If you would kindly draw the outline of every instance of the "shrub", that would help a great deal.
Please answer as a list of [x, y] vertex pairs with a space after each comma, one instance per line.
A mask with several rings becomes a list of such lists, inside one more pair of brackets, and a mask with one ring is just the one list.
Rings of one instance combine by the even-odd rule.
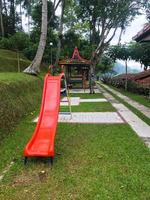
[[18, 32], [9, 38], [10, 45], [10, 49], [14, 50], [15, 49], [21, 51], [22, 51], [26, 48], [28, 47], [29, 43], [29, 36], [23, 32]]
[[36, 53], [38, 46], [38, 44], [30, 43], [29, 43], [28, 47], [26, 47], [23, 51], [24, 55], [30, 60], [34, 59], [34, 57]]
[[2, 38], [0, 41], [0, 48], [3, 49], [10, 49], [10, 43], [9, 39], [5, 38]]

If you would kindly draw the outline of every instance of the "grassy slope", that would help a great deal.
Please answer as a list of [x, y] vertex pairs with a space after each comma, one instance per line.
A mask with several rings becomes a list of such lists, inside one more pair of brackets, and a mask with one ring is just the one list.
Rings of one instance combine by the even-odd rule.
[[13, 128], [20, 120], [20, 119], [28, 113], [34, 110], [40, 102], [43, 82], [41, 78], [39, 78], [31, 76], [21, 73], [0, 73], [0, 128], [0, 139], [6, 137]]
[[[150, 195], [149, 191], [150, 183], [149, 177], [150, 171], [150, 152], [149, 150], [127, 124], [117, 125], [113, 125], [63, 124], [59, 124], [57, 133], [55, 150], [56, 156], [53, 170], [48, 166], [46, 160], [39, 160], [33, 159], [26, 168], [23, 166], [22, 159], [22, 152], [25, 145], [32, 133], [35, 127], [35, 123], [31, 123], [31, 119], [37, 115], [38, 109], [34, 115], [35, 116], [29, 115], [20, 123], [14, 133], [8, 137], [0, 147], [0, 154], [1, 158], [0, 167], [1, 171], [9, 163], [14, 160], [15, 164], [7, 174], [0, 187], [0, 199], [7, 200], [19, 200], [30, 199], [35, 200], [39, 199], [44, 200], [48, 199], [53, 200], [59, 199], [66, 200], [73, 200], [77, 199], [82, 200], [94, 200], [98, 199], [107, 200], [109, 199], [114, 200], [120, 200], [124, 199], [129, 200], [143, 200], [150, 199]], [[46, 172], [44, 176], [39, 175], [42, 169]]]
[[[0, 49], [0, 72], [16, 72], [18, 71], [18, 67], [17, 54], [16, 52], [8, 50]], [[31, 61], [30, 61], [21, 54], [20, 55], [20, 63], [21, 71], [30, 64]]]

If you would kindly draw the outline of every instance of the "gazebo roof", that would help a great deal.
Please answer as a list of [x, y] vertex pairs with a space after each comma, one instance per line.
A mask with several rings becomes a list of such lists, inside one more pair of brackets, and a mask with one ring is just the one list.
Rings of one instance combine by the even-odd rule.
[[148, 25], [145, 25], [143, 29], [136, 34], [133, 38], [133, 40], [135, 40], [137, 42], [145, 42], [143, 41], [147, 42], [150, 41], [150, 24], [146, 24]]
[[91, 61], [83, 58], [81, 57], [79, 51], [77, 47], [76, 48], [75, 46], [74, 51], [71, 58], [66, 59], [59, 61], [59, 65], [91, 65]]

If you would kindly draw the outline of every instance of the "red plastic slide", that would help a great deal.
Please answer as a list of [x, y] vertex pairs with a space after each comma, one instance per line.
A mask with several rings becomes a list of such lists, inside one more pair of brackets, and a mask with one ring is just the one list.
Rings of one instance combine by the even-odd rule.
[[52, 164], [53, 160], [54, 154], [54, 146], [56, 131], [57, 126], [59, 109], [60, 105], [60, 95], [61, 83], [61, 79], [64, 75], [63, 73], [59, 76], [52, 76], [49, 74], [46, 75], [44, 80], [44, 84], [42, 101], [40, 113], [37, 125], [32, 137], [24, 149], [25, 163], [26, 164], [28, 156], [29, 157], [49, 157]]

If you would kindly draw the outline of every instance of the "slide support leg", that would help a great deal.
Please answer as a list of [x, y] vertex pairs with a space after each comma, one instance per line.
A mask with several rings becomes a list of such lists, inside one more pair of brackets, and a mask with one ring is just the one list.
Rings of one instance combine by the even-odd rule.
[[24, 160], [24, 165], [26, 165], [28, 160], [28, 157], [25, 157]]
[[49, 157], [48, 159], [48, 163], [52, 165], [50, 166], [53, 166], [54, 158], [53, 157]]

